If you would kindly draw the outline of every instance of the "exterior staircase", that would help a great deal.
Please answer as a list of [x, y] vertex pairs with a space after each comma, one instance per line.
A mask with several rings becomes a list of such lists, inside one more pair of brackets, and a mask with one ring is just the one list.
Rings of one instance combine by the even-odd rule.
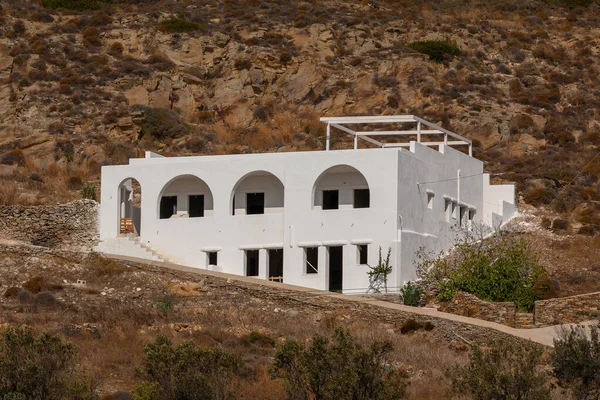
[[116, 238], [102, 240], [94, 250], [98, 252], [115, 255], [120, 255], [161, 262], [172, 262], [172, 260], [160, 252], [147, 245], [141, 243], [139, 237], [133, 234], [126, 234]]

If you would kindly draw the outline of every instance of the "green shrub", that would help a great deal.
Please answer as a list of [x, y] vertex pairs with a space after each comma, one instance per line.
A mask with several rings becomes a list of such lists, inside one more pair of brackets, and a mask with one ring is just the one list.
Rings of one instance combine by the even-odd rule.
[[572, 386], [576, 399], [596, 399], [600, 397], [600, 330], [597, 324], [589, 327], [589, 332], [586, 326], [579, 325], [568, 329], [561, 329], [554, 341], [554, 352], [552, 356], [552, 364], [554, 372], [559, 384], [565, 386]]
[[535, 301], [543, 298], [545, 286], [534, 287], [545, 275], [545, 269], [538, 262], [527, 242], [523, 239], [505, 235], [499, 235], [482, 241], [472, 236], [468, 236], [458, 239], [452, 253], [448, 256], [428, 254], [421, 249], [417, 254], [417, 273], [423, 280], [423, 284], [432, 287], [438, 294], [440, 301], [450, 301], [456, 290], [471, 293], [482, 299], [492, 301], [513, 301], [520, 310], [532, 310]]
[[367, 346], [360, 345], [347, 329], [336, 328], [331, 338], [315, 334], [308, 345], [302, 344], [294, 339], [289, 339], [279, 345], [277, 349], [271, 371], [272, 376], [283, 379], [288, 398], [293, 399], [311, 399], [334, 400], [398, 399], [402, 398], [406, 385], [406, 377], [404, 372], [393, 368], [388, 364], [388, 356], [393, 349], [390, 341], [375, 341]]
[[148, 135], [155, 139], [160, 140], [179, 137], [188, 133], [189, 130], [186, 124], [183, 123], [176, 114], [168, 110], [160, 108], [139, 107], [144, 110], [144, 115], [140, 132], [140, 136]]
[[135, 386], [133, 399], [137, 400], [172, 399], [200, 400], [209, 399], [228, 399], [233, 395], [231, 382], [233, 375], [237, 373], [241, 365], [239, 358], [222, 349], [214, 348], [203, 349], [194, 345], [192, 341], [186, 341], [175, 348], [166, 336], [160, 335], [154, 341], [147, 344], [144, 348], [144, 358], [143, 365], [138, 369], [143, 380]]
[[404, 305], [413, 306], [420, 306], [423, 292], [421, 287], [409, 281], [400, 289], [400, 298]]
[[173, 33], [179, 33], [188, 32], [196, 30], [200, 28], [200, 24], [182, 19], [178, 18], [172, 18], [165, 20], [161, 21], [158, 25], [158, 29], [164, 32]]
[[75, 375], [75, 365], [77, 353], [77, 347], [69, 342], [64, 342], [56, 335], [45, 332], [36, 337], [29, 327], [20, 328], [6, 327], [0, 337], [0, 399], [20, 399], [47, 400], [78, 399], [83, 400], [96, 398], [94, 391], [88, 382]]
[[252, 331], [247, 335], [242, 338], [242, 342], [249, 344], [254, 344], [271, 347], [275, 346], [275, 341], [269, 336], [263, 333], [256, 331]]
[[386, 255], [385, 261], [382, 256], [382, 250], [379, 246], [378, 261], [377, 265], [373, 266], [368, 266], [370, 270], [367, 273], [371, 282], [381, 280], [383, 281], [384, 285], [385, 292], [387, 293], [387, 280], [392, 271], [392, 267], [390, 264], [391, 248], [388, 248], [387, 257]]
[[90, 183], [87, 183], [82, 187], [81, 192], [81, 197], [84, 199], [96, 200], [97, 198], [97, 191], [96, 186]]
[[548, 378], [545, 372], [539, 370], [542, 363], [543, 347], [524, 341], [512, 341], [493, 341], [484, 349], [478, 346], [474, 346], [469, 356], [469, 363], [464, 366], [457, 366], [447, 371], [447, 376], [452, 380], [452, 390], [454, 394], [469, 394], [476, 400], [500, 399], [511, 400], [525, 399], [532, 400], [545, 400], [550, 398], [550, 390], [548, 386]]
[[436, 40], [430, 40], [426, 41], [411, 42], [406, 46], [420, 53], [428, 55], [431, 60], [440, 63], [445, 63], [450, 61], [461, 54], [461, 49], [458, 47], [446, 41]]

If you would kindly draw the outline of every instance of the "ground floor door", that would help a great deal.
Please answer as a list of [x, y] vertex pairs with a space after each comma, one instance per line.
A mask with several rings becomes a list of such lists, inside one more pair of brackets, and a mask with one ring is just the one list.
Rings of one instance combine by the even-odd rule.
[[268, 249], [268, 262], [269, 280], [279, 282], [283, 282], [283, 249]]
[[342, 291], [343, 285], [342, 286], [343, 278], [343, 246], [334, 246], [328, 247], [329, 265], [329, 291]]
[[259, 250], [246, 250], [246, 276], [259, 276]]

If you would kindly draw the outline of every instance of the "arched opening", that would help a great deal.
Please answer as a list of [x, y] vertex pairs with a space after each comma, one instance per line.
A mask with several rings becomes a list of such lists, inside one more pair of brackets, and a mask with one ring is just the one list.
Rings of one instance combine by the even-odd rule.
[[316, 181], [313, 187], [312, 206], [314, 210], [330, 210], [360, 208], [370, 208], [370, 192], [368, 184], [363, 174], [353, 167], [346, 165], [339, 165], [330, 168], [323, 172]]
[[245, 215], [275, 213], [282, 213], [284, 205], [284, 185], [276, 176], [271, 173], [264, 171], [256, 171], [243, 176], [233, 188], [231, 202], [231, 215]]
[[119, 210], [119, 235], [126, 235], [131, 234], [139, 236], [141, 232], [141, 186], [137, 180], [133, 178], [126, 178], [119, 186], [118, 192]]
[[199, 218], [213, 215], [213, 198], [211, 190], [203, 180], [193, 175], [182, 175], [173, 179], [167, 183], [161, 192], [158, 203], [158, 215], [160, 219], [187, 218]]

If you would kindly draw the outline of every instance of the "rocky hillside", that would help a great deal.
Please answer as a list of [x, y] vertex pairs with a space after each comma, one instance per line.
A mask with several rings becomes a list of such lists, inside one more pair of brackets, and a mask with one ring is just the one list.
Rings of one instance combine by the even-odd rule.
[[[600, 68], [595, 62], [599, 49], [600, 8], [593, 0], [535, 1], [343, 1], [230, 0], [182, 1], [16, 0], [2, 2], [0, 35], [0, 203], [44, 204], [76, 198], [85, 181], [97, 182], [100, 165], [121, 163], [147, 149], [167, 154], [214, 154], [323, 149], [323, 128], [317, 118], [322, 115], [398, 114], [409, 113], [425, 117], [476, 141], [476, 156], [484, 160], [498, 180], [515, 181], [525, 203], [567, 216], [566, 231], [592, 235], [600, 229], [599, 194], [600, 157], [594, 158], [600, 148]], [[342, 148], [350, 144], [337, 136], [333, 147]]]

